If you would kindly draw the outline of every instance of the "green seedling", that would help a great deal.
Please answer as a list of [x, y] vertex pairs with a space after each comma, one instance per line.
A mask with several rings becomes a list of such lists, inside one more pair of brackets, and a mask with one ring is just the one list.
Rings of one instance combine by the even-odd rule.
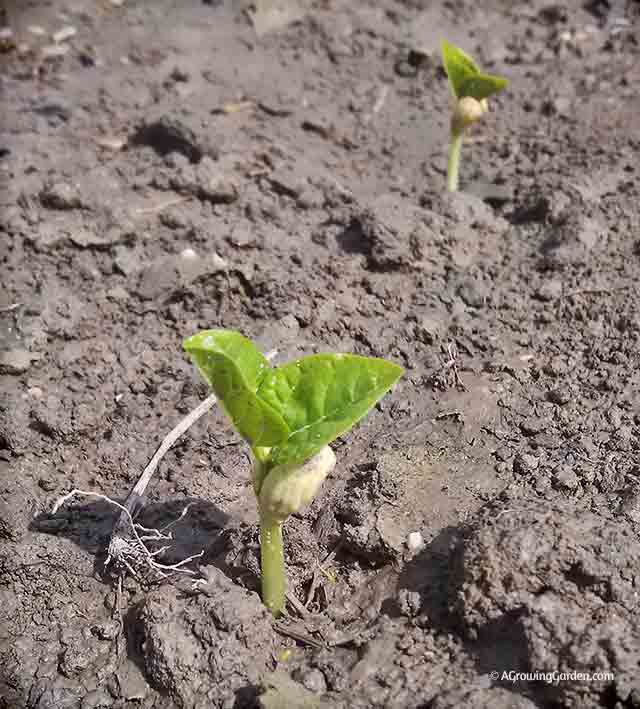
[[250, 445], [252, 453], [252, 481], [259, 508], [262, 585], [262, 596], [265, 604], [277, 617], [284, 609], [286, 585], [282, 532], [283, 520], [312, 501], [324, 480], [336, 464], [335, 456], [328, 444], [353, 427], [391, 388], [404, 372], [401, 367], [381, 359], [345, 354], [322, 354], [307, 356], [273, 368], [252, 342], [233, 330], [207, 330], [185, 339], [184, 348], [216, 395], [221, 406], [239, 433]]
[[462, 144], [468, 127], [481, 119], [488, 110], [488, 98], [507, 88], [508, 81], [501, 77], [482, 73], [472, 58], [459, 48], [444, 40], [441, 45], [442, 60], [455, 103], [451, 119], [450, 138], [447, 175], [447, 190], [453, 192], [457, 191], [459, 183], [459, 167]]

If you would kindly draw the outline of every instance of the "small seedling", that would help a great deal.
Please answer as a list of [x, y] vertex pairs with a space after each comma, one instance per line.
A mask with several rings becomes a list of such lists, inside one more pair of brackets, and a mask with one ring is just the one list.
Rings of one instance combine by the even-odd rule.
[[453, 192], [457, 191], [459, 183], [459, 166], [462, 144], [467, 128], [481, 119], [488, 110], [488, 98], [506, 88], [508, 81], [501, 77], [482, 73], [472, 58], [460, 49], [444, 40], [441, 45], [441, 55], [455, 103], [451, 119], [450, 138], [447, 177], [447, 190]]
[[249, 443], [252, 453], [252, 481], [259, 508], [262, 585], [263, 601], [275, 616], [284, 609], [286, 585], [281, 525], [287, 517], [312, 501], [324, 480], [335, 466], [335, 456], [328, 444], [350, 429], [389, 391], [404, 372], [401, 367], [381, 359], [344, 354], [322, 354], [307, 356], [273, 368], [251, 341], [236, 332], [228, 330], [207, 330], [188, 338], [184, 343], [184, 348], [217, 396], [221, 406], [241, 436]]

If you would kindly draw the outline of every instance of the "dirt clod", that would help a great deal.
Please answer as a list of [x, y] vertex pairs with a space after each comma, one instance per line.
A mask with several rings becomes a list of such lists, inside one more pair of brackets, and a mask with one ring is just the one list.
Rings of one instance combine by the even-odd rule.
[[614, 675], [636, 671], [640, 660], [639, 600], [632, 580], [640, 570], [640, 547], [633, 531], [626, 523], [606, 519], [572, 506], [533, 501], [519, 506], [517, 516], [507, 509], [500, 515], [487, 514], [457, 552], [458, 572], [452, 581], [456, 589], [455, 610], [470, 635], [485, 642], [506, 623], [511, 624], [512, 651], [524, 670], [554, 671], [561, 670], [612, 672], [609, 680], [562, 683], [538, 688], [547, 701], [561, 701], [568, 705], [597, 706], [601, 693], [612, 690]]
[[270, 654], [275, 645], [275, 636], [271, 627], [271, 618], [257, 595], [241, 589], [215, 568], [208, 568], [206, 581], [197, 583], [193, 591], [186, 593], [170, 586], [163, 587], [147, 595], [139, 610], [140, 643], [145, 669], [153, 684], [170, 693], [179, 707], [209, 707], [213, 701], [220, 706], [233, 706], [236, 692], [245, 686], [258, 684], [260, 675], [268, 669]]
[[40, 354], [20, 349], [13, 349], [0, 353], [0, 374], [7, 374], [18, 375], [27, 371], [33, 362], [39, 360], [41, 356]]

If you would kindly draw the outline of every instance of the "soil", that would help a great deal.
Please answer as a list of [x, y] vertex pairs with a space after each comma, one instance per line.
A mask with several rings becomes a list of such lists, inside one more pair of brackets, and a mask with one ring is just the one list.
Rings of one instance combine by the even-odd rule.
[[[0, 706], [6, 709], [362, 707], [471, 708], [640, 707], [640, 297], [638, 150], [640, 146], [640, 14], [637, 2], [340, 0], [288, 3], [197, 2], [96, 0], [86, 3], [34, 1], [6, 6], [0, 56], [1, 128], [0, 501]], [[313, 351], [341, 351], [386, 357], [405, 366], [407, 375], [362, 424], [335, 444], [338, 466], [311, 507], [285, 523], [290, 592], [299, 601], [275, 624], [260, 602], [257, 528], [246, 451], [217, 409], [196, 423], [165, 456], [149, 487], [140, 523], [158, 529], [174, 521], [169, 548], [155, 558], [168, 565], [203, 551], [186, 573], [163, 579], [104, 566], [117, 509], [100, 499], [76, 498], [52, 515], [53, 502], [75, 487], [123, 501], [164, 435], [208, 394], [181, 350], [182, 338], [210, 326], [236, 329], [278, 353], [276, 363]], [[464, 147], [460, 194], [443, 193], [450, 98], [436, 48], [445, 37], [470, 51], [488, 71], [509, 76], [510, 85]]]

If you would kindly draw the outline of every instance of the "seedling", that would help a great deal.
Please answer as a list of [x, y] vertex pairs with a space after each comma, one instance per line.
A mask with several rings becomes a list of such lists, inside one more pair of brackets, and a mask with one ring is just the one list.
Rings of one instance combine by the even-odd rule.
[[447, 175], [447, 190], [453, 192], [457, 191], [459, 183], [459, 167], [462, 144], [467, 128], [481, 119], [488, 110], [488, 98], [506, 88], [508, 81], [501, 77], [482, 73], [472, 58], [459, 48], [443, 40], [441, 50], [443, 63], [455, 103], [451, 119], [450, 138]]
[[381, 359], [345, 354], [322, 354], [307, 356], [273, 368], [252, 342], [235, 331], [225, 330], [207, 330], [188, 338], [184, 343], [184, 348], [216, 395], [221, 406], [241, 436], [249, 443], [252, 453], [252, 481], [259, 508], [262, 582], [262, 600], [275, 616], [284, 609], [286, 586], [282, 533], [283, 520], [312, 501], [324, 480], [335, 466], [335, 456], [328, 444], [350, 429], [389, 391], [404, 372], [401, 367]]

